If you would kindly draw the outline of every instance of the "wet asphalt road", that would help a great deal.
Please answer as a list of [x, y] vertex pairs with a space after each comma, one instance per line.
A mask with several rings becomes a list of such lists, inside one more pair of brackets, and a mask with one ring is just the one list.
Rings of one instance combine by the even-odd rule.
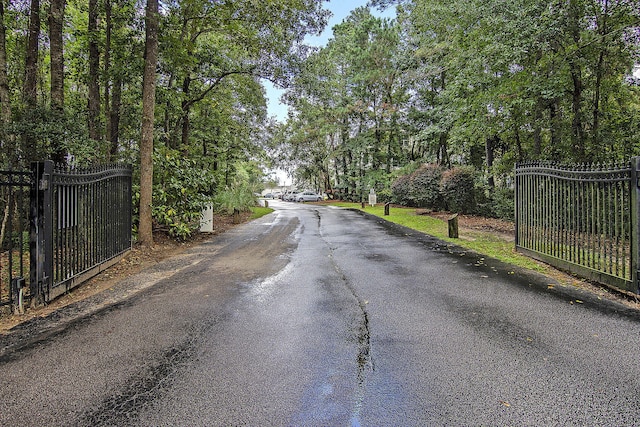
[[49, 426], [268, 426], [542, 426], [628, 426], [640, 424], [640, 315], [558, 286], [548, 290], [548, 279], [528, 275], [441, 244], [427, 237], [355, 212], [320, 206], [272, 202], [276, 212], [218, 237], [136, 279], [156, 284], [121, 302], [114, 303], [89, 316], [51, 329], [45, 337], [24, 341], [0, 337], [0, 425]]

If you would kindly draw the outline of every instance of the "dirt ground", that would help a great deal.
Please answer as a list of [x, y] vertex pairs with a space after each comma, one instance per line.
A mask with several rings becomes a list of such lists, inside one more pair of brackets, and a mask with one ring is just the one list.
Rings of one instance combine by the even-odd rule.
[[[5, 332], [14, 326], [35, 317], [45, 316], [64, 306], [109, 289], [122, 280], [166, 259], [180, 254], [189, 248], [198, 244], [214, 235], [222, 233], [236, 226], [230, 216], [216, 215], [214, 219], [215, 229], [213, 233], [195, 235], [189, 242], [179, 242], [161, 232], [154, 233], [154, 245], [150, 247], [142, 247], [136, 244], [129, 253], [118, 263], [72, 291], [58, 298], [46, 306], [28, 310], [24, 315], [13, 315], [0, 318], [0, 333]], [[550, 275], [558, 281], [592, 293], [601, 298], [619, 302], [631, 308], [640, 310], [640, 303], [637, 297], [621, 294], [604, 287], [569, 275], [565, 273], [554, 269], [550, 269]], [[502, 237], [507, 241], [514, 241], [514, 223], [502, 220], [468, 215], [458, 215], [460, 230], [468, 229], [491, 233]], [[430, 212], [426, 214], [446, 221], [452, 214], [445, 212]], [[250, 212], [241, 216], [241, 223], [249, 220]]]
[[[466, 229], [470, 229], [490, 233], [498, 236], [507, 241], [515, 241], [515, 224], [512, 222], [499, 219], [460, 214], [458, 217], [459, 228]], [[453, 215], [447, 212], [431, 212], [427, 215], [446, 221]]]
[[[18, 324], [22, 323], [36, 317], [44, 317], [62, 307], [104, 291], [114, 286], [125, 278], [135, 274], [166, 259], [180, 254], [190, 248], [199, 244], [215, 235], [220, 234], [236, 226], [231, 216], [223, 215], [214, 215], [214, 233], [201, 233], [194, 236], [187, 242], [178, 241], [161, 231], [154, 231], [154, 244], [150, 247], [143, 247], [137, 244], [116, 264], [68, 293], [57, 298], [45, 306], [27, 309], [25, 314], [0, 317], [0, 334], [7, 331]], [[240, 217], [240, 223], [247, 222], [252, 213], [243, 213]]]

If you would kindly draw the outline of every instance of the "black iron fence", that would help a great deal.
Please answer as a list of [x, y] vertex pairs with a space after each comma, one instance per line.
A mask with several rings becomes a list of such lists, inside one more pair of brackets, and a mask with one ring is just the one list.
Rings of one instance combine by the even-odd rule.
[[0, 207], [4, 214], [2, 221], [2, 250], [0, 260], [0, 305], [21, 308], [24, 299], [37, 303], [47, 302], [67, 291], [116, 262], [131, 248], [131, 168], [127, 165], [104, 165], [85, 169], [58, 167], [49, 161], [32, 164], [32, 172], [0, 172]]
[[131, 247], [131, 168], [127, 165], [106, 165], [83, 169], [55, 167], [52, 162], [47, 161], [33, 166], [38, 189], [34, 209], [38, 211], [36, 227], [38, 236], [31, 252], [31, 263], [35, 266], [31, 270], [31, 293], [46, 302], [65, 292], [118, 261]]
[[625, 164], [564, 166], [551, 163], [526, 163], [516, 165], [516, 247], [520, 252], [591, 279], [638, 294], [638, 230], [640, 223], [638, 212], [638, 181], [639, 159], [635, 158], [632, 162]]
[[0, 306], [19, 305], [23, 296], [22, 291], [26, 284], [25, 279], [29, 274], [29, 256], [30, 228], [29, 223], [30, 193], [33, 181], [31, 172], [21, 171], [0, 171], [0, 301]]

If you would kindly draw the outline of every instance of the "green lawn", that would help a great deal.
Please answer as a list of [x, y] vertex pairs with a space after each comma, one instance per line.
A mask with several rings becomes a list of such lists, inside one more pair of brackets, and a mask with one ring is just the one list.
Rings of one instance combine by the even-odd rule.
[[270, 208], [260, 207], [252, 207], [251, 209], [252, 213], [251, 220], [257, 219], [274, 211]]

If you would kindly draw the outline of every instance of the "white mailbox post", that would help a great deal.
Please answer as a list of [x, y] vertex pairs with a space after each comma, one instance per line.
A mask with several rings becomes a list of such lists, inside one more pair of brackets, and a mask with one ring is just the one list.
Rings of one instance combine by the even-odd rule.
[[369, 203], [371, 206], [375, 206], [377, 202], [377, 196], [375, 192], [375, 189], [371, 188], [373, 189], [370, 189], [369, 199]]
[[213, 232], [214, 227], [213, 220], [213, 205], [209, 204], [202, 212], [200, 226], [200, 232], [207, 233]]

